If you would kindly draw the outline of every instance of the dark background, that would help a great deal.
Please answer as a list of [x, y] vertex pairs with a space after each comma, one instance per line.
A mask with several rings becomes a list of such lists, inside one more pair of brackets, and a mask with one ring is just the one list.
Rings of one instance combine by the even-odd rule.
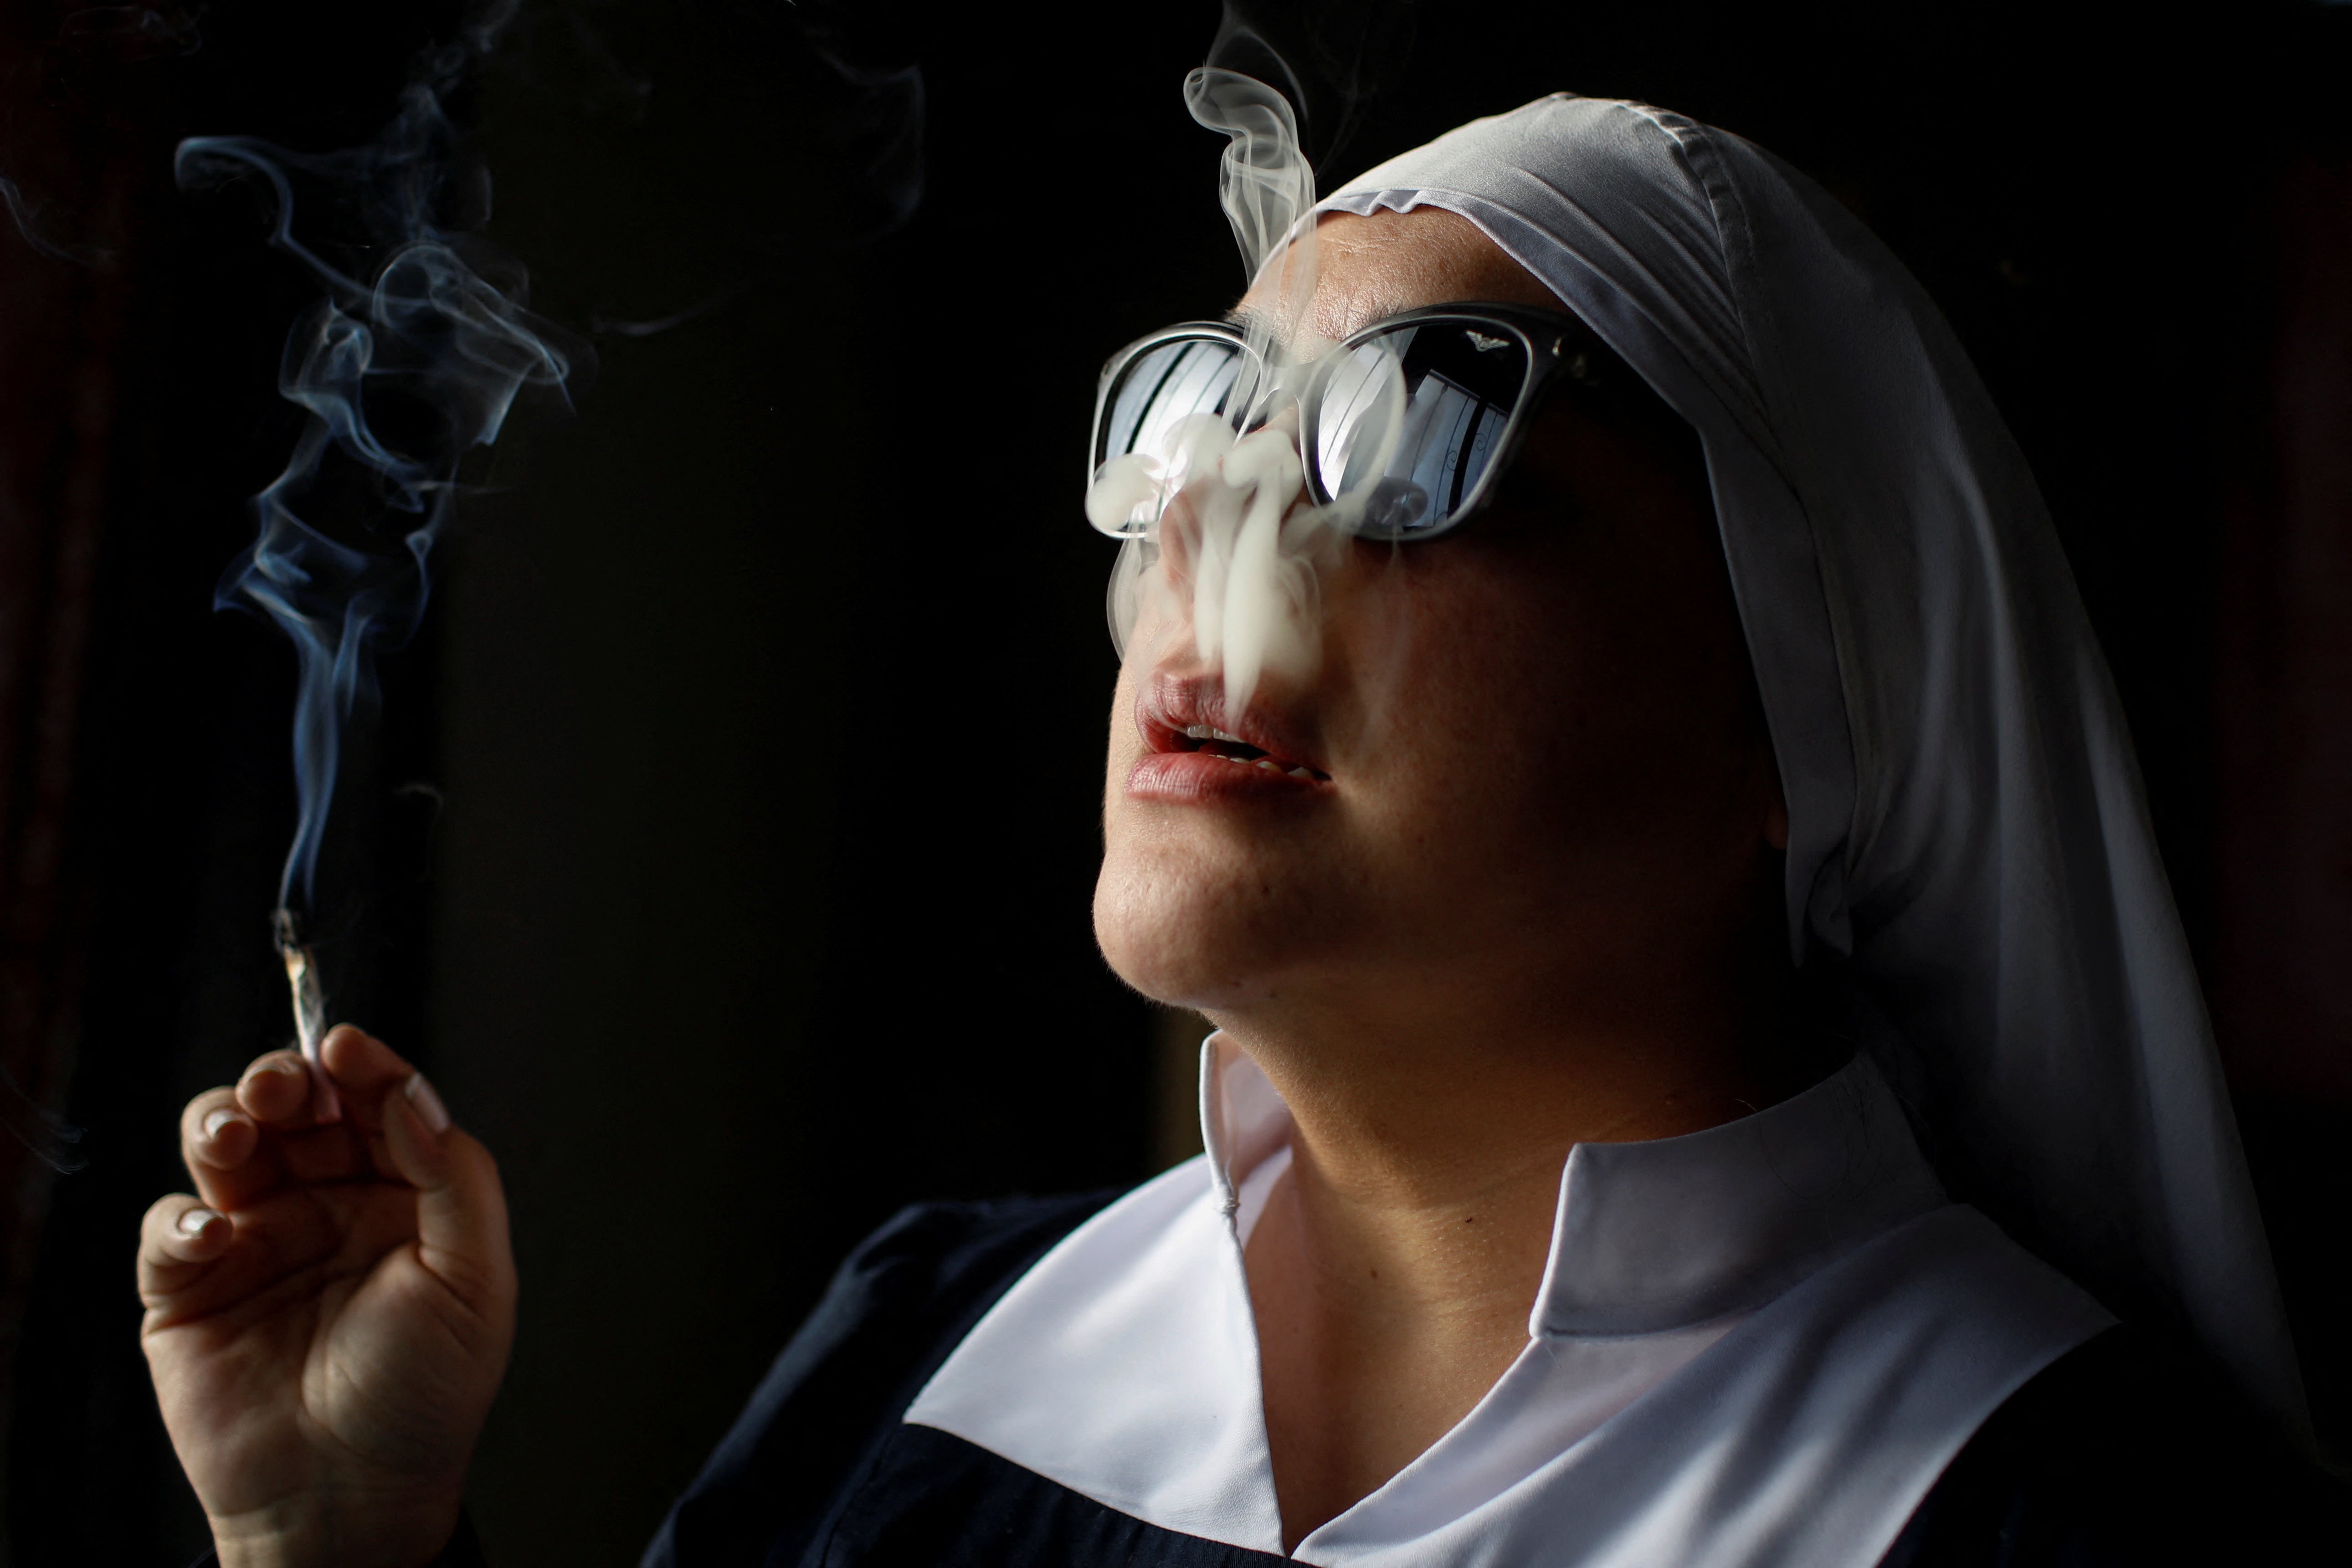
[[[476, 1468], [472, 1505], [497, 1561], [626, 1564], [845, 1249], [905, 1200], [1133, 1181], [1171, 1154], [1168, 1025], [1103, 970], [1087, 929], [1110, 654], [1100, 603], [1111, 551], [1079, 518], [1077, 456], [1100, 358], [1150, 327], [1223, 308], [1242, 279], [1215, 198], [1216, 140], [1186, 119], [1177, 89], [1220, 25], [1209, 0], [1092, 12], [587, 0], [528, 6], [452, 106], [497, 191], [488, 235], [530, 267], [534, 308], [596, 345], [575, 413], [541, 405], [479, 465], [418, 640], [384, 660], [384, 719], [354, 739], [320, 891], [338, 1009], [415, 1056], [504, 1165], [524, 1279], [520, 1342]], [[2352, 1420], [2340, 1149], [2352, 1120], [2352, 8], [2237, 2], [2168, 12], [2079, 6], [1430, 5], [1366, 41], [1360, 7], [1274, 7], [1267, 27], [1303, 60], [1324, 187], [1455, 123], [1559, 88], [1647, 99], [1748, 134], [1819, 177], [1895, 245], [1953, 319], [2036, 465], [2126, 697], [2169, 864], [2216, 1008], [2325, 1429], [2341, 1455]], [[286, 325], [316, 290], [262, 239], [254, 200], [173, 189], [169, 151], [184, 133], [258, 133], [305, 150], [365, 141], [457, 6], [228, 0], [158, 26], [16, 0], [0, 50], [0, 172], [20, 183], [37, 245], [0, 231], [0, 1056], [22, 1094], [7, 1110], [5, 1562], [169, 1564], [203, 1544], [137, 1354], [131, 1268], [138, 1215], [177, 1175], [176, 1107], [289, 1030], [267, 919], [291, 820], [289, 651], [274, 629], [208, 605], [300, 423], [273, 389]], [[920, 202], [887, 153], [873, 82], [914, 63], [924, 85]]]

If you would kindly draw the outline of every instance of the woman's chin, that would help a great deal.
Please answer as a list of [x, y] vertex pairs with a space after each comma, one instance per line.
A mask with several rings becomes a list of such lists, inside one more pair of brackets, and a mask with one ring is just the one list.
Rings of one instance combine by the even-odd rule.
[[1108, 927], [1097, 917], [1097, 936], [1103, 956], [1117, 976], [1139, 994], [1167, 1006], [1201, 1010], [1214, 1005], [1220, 992], [1230, 989], [1230, 975], [1221, 986], [1218, 966], [1200, 944], [1175, 933], [1159, 933], [1126, 923]]
[[1229, 1006], [1261, 988], [1270, 962], [1279, 956], [1262, 931], [1246, 930], [1234, 917], [1237, 900], [1231, 893], [1174, 884], [1160, 879], [1115, 879], [1107, 872], [1097, 886], [1094, 908], [1096, 935], [1101, 953], [1116, 975], [1143, 996], [1169, 1006], [1205, 1010]]

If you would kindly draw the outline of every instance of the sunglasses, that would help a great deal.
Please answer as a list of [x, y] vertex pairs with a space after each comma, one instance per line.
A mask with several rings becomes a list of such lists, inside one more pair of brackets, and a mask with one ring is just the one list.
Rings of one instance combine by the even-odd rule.
[[1379, 541], [1432, 538], [1460, 526], [1491, 498], [1545, 396], [1563, 383], [1585, 398], [1610, 402], [1654, 394], [1576, 318], [1563, 313], [1500, 304], [1465, 303], [1412, 309], [1360, 330], [1309, 364], [1276, 371], [1250, 346], [1239, 326], [1218, 322], [1184, 322], [1123, 348], [1106, 366], [1098, 387], [1088, 473], [1090, 485], [1117, 459], [1131, 459], [1158, 482], [1121, 517], [1090, 513], [1098, 530], [1116, 537], [1150, 537], [1182, 483], [1204, 427], [1232, 438], [1294, 417], [1307, 496], [1343, 530]]

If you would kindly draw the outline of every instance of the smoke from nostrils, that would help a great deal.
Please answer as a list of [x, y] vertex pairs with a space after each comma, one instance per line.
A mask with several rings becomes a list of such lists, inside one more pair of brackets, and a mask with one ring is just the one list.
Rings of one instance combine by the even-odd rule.
[[283, 471], [253, 500], [260, 522], [255, 541], [225, 572], [215, 602], [260, 610], [290, 637], [299, 664], [293, 735], [299, 821], [280, 880], [280, 905], [309, 909], [347, 721], [375, 699], [374, 655], [408, 639], [426, 606], [430, 555], [459, 493], [458, 468], [469, 451], [496, 442], [519, 395], [536, 388], [562, 398], [583, 368], [584, 348], [528, 310], [523, 268], [466, 228], [486, 217], [488, 181], [462, 160], [443, 101], [509, 12], [503, 5], [456, 44], [429, 55], [383, 131], [367, 145], [325, 153], [299, 153], [245, 136], [193, 137], [179, 145], [175, 167], [184, 190], [257, 181], [271, 208], [268, 243], [297, 260], [322, 290], [286, 339], [278, 390], [308, 415]]
[[[1320, 657], [1318, 576], [1357, 521], [1399, 425], [1401, 382], [1381, 365], [1355, 369], [1369, 392], [1358, 439], [1374, 457], [1360, 486], [1317, 504], [1307, 491], [1299, 439], [1303, 402], [1327, 348], [1310, 324], [1319, 259], [1312, 219], [1317, 187], [1290, 100], [1265, 82], [1213, 63], [1188, 75], [1183, 96], [1194, 120], [1228, 138], [1220, 161], [1220, 194], [1254, 298], [1239, 320], [1244, 345], [1217, 406], [1139, 429], [1132, 446], [1104, 462], [1087, 494], [1087, 516], [1100, 529], [1128, 534], [1108, 594], [1113, 635], [1125, 657], [1137, 636], [1150, 635], [1153, 659], [1170, 639], [1189, 635], [1196, 663], [1219, 674], [1226, 712], [1244, 712], [1265, 676], [1297, 681], [1311, 675]], [[1181, 529], [1181, 573], [1162, 569], [1161, 528]], [[1256, 52], [1281, 65], [1268, 44], [1252, 37]]]

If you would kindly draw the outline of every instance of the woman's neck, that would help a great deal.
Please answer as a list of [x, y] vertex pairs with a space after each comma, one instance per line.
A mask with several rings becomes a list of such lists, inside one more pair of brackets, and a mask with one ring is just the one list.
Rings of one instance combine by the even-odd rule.
[[1532, 1030], [1454, 1015], [1455, 1028], [1396, 1028], [1401, 1009], [1384, 1009], [1385, 1028], [1362, 1016], [1305, 1031], [1236, 1017], [1218, 1020], [1284, 1096], [1294, 1120], [1292, 1166], [1271, 1194], [1247, 1244], [1247, 1277], [1259, 1333], [1265, 1413], [1286, 1547], [1376, 1489], [1467, 1414], [1521, 1350], [1549, 1247], [1564, 1163], [1576, 1143], [1645, 1140], [1698, 1131], [1756, 1110], [1800, 1086], [1766, 1083], [1748, 1065], [1759, 1058], [1735, 1020], [1719, 1029]]

